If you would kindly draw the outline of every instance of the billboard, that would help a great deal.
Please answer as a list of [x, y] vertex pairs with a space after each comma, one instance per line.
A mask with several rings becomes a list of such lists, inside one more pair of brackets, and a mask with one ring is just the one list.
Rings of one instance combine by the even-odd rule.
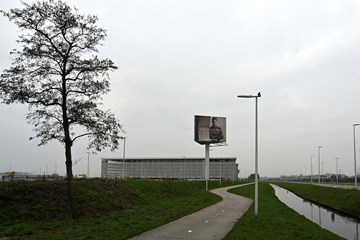
[[203, 116], [195, 115], [194, 124], [194, 139], [197, 143], [201, 144], [218, 143], [225, 143], [226, 141], [226, 118], [224, 117], [210, 116]]

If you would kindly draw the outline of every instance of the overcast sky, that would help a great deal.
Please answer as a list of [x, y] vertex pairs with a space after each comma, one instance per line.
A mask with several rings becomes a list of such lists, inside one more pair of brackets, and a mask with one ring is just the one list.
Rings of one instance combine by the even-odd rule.
[[[259, 101], [259, 176], [277, 176], [310, 172], [310, 159], [313, 155], [314, 175], [318, 170], [318, 146], [322, 145], [321, 160], [324, 164], [324, 172], [336, 172], [336, 156], [342, 173], [354, 175], [353, 124], [360, 121], [360, 1], [350, 0], [277, 1], [259, 0], [150, 0], [67, 0], [70, 6], [76, 6], [80, 13], [99, 16], [98, 25], [108, 30], [108, 36], [99, 53], [100, 57], [112, 59], [119, 69], [111, 74], [111, 93], [104, 97], [104, 107], [113, 111], [126, 129], [126, 157], [205, 157], [205, 147], [194, 142], [194, 115], [211, 115], [227, 117], [227, 146], [214, 148], [210, 153], [211, 157], [236, 157], [242, 172], [254, 172], [255, 99], [238, 99], [237, 95], [263, 93]], [[62, 144], [55, 142], [38, 148], [39, 140], [28, 140], [32, 133], [32, 126], [26, 123], [27, 105], [0, 105], [0, 172], [9, 170], [33, 172], [46, 171], [51, 172], [65, 173], [65, 158]], [[0, 17], [1, 42], [0, 47], [0, 71], [10, 67], [12, 60], [9, 53], [14, 48], [20, 49], [16, 42], [19, 31], [15, 25], [4, 17]], [[74, 174], [86, 173], [88, 156], [85, 139], [77, 142], [73, 148], [73, 160], [78, 162], [74, 167]], [[90, 156], [90, 176], [100, 176], [101, 157], [122, 157], [123, 144], [113, 153], [107, 150]], [[20, 1], [1, 0], [0, 9], [7, 10], [20, 6]], [[360, 159], [360, 125], [356, 130], [358, 137], [356, 150]]]

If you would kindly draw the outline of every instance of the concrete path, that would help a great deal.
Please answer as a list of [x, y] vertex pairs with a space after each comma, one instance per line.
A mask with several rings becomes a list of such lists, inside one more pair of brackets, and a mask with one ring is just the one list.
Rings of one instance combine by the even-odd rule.
[[247, 184], [215, 189], [210, 191], [222, 197], [223, 201], [194, 213], [154, 229], [132, 238], [130, 240], [168, 240], [173, 239], [200, 240], [218, 240], [223, 239], [232, 228], [239, 218], [245, 213], [252, 203], [253, 201], [250, 199], [226, 192], [228, 189], [236, 187], [248, 185]]

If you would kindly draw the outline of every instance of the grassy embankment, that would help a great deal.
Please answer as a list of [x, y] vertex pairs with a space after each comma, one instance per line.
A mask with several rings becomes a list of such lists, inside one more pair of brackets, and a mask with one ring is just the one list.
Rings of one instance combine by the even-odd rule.
[[335, 210], [341, 213], [345, 213], [346, 214], [354, 217], [360, 219], [360, 191], [353, 189], [343, 189], [339, 188], [323, 187], [315, 185], [307, 184], [288, 183], [278, 182], [277, 185], [291, 191], [305, 199], [319, 204]]
[[[259, 240], [266, 239], [286, 240], [290, 239], [294, 240], [313, 239], [322, 240], [342, 239], [342, 238], [322, 228], [294, 211], [278, 200], [272, 187], [268, 184], [264, 183], [259, 183], [259, 213], [258, 218], [254, 218], [254, 203], [250, 208], [236, 224], [234, 227], [226, 237], [225, 240], [237, 239], [236, 240], [246, 239], [250, 240], [255, 239]], [[231, 190], [229, 191], [253, 199], [254, 193], [254, 185], [242, 187]]]
[[[92, 179], [88, 180], [75, 181], [77, 204], [81, 215], [80, 219], [75, 221], [71, 220], [66, 202], [66, 185], [64, 181], [12, 182], [0, 183], [0, 239], [8, 236], [12, 239], [124, 239], [183, 216], [219, 201], [219, 197], [204, 191], [204, 182], [149, 181], [129, 181]], [[336, 236], [312, 223], [285, 206], [275, 196], [271, 186], [260, 184], [259, 218], [255, 219], [253, 206], [239, 221], [226, 239], [341, 239]], [[252, 198], [254, 186], [253, 185], [235, 190], [236, 193]], [[219, 187], [219, 182], [209, 182], [209, 189]], [[231, 184], [223, 182], [223, 186]]]
[[[66, 181], [5, 182], [0, 183], [0, 239], [6, 237], [12, 239], [125, 239], [191, 213], [220, 201], [220, 197], [205, 191], [205, 182], [192, 182], [131, 180], [133, 181], [109, 180], [92, 179], [88, 180], [79, 180], [74, 183], [79, 212], [81, 217], [75, 221], [71, 220], [66, 195]], [[209, 182], [209, 188], [219, 187], [219, 182]], [[232, 183], [222, 182], [223, 187]]]

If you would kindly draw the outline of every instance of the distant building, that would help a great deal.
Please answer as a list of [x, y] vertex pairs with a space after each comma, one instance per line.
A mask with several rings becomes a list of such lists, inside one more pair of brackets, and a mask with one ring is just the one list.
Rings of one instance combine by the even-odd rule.
[[[101, 158], [101, 178], [138, 178], [161, 179], [204, 179], [204, 170], [205, 158], [129, 158], [125, 159], [125, 163], [122, 158]], [[236, 162], [236, 158], [210, 158], [209, 177], [211, 179], [238, 180], [238, 165]]]
[[49, 175], [41, 174], [38, 175], [30, 173], [24, 172], [18, 172], [13, 171], [9, 172], [4, 172], [0, 173], [0, 181], [24, 181], [43, 180], [56, 180], [64, 178], [62, 177], [57, 174], [53, 174]]

